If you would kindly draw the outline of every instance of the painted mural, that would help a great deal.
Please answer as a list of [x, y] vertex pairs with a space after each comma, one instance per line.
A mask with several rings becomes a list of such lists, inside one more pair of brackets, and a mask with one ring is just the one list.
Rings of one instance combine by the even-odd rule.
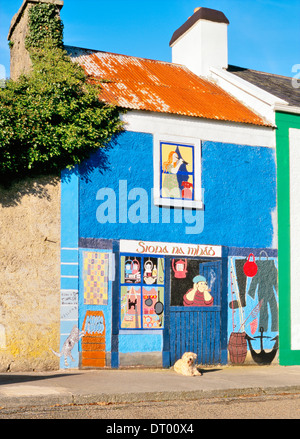
[[84, 240], [80, 242], [85, 248], [80, 248], [79, 255], [80, 278], [79, 281], [79, 327], [84, 334], [80, 341], [79, 345], [80, 365], [84, 368], [102, 368], [107, 366], [110, 362], [109, 357], [111, 350], [111, 338], [112, 290], [112, 279], [114, 279], [114, 259], [110, 250], [106, 248], [102, 249], [102, 241], [93, 244], [98, 244], [100, 248], [94, 247], [90, 247]]
[[194, 199], [193, 187], [195, 187], [194, 176], [194, 145], [183, 145], [164, 142], [160, 142], [161, 162], [162, 166], [161, 173], [161, 193], [163, 198]]
[[132, 256], [121, 256], [120, 302], [121, 306], [120, 319], [120, 329], [162, 329], [164, 321], [164, 284], [165, 280], [164, 267], [164, 259], [151, 256]]
[[[78, 291], [75, 289], [61, 289], [61, 300], [60, 304], [61, 320], [60, 348], [60, 352], [55, 354], [60, 358], [60, 367], [64, 368], [72, 366], [75, 367], [78, 365], [78, 359], [79, 359], [77, 342], [79, 345], [82, 334], [78, 328]], [[71, 286], [68, 282], [73, 282], [74, 279], [70, 277], [62, 278], [62, 284], [64, 287]], [[68, 356], [71, 361], [71, 364], [68, 363]], [[73, 259], [69, 255], [65, 257], [70, 257], [69, 261]], [[62, 255], [64, 255], [65, 251], [62, 251]], [[69, 250], [68, 253], [72, 253]]]
[[193, 278], [193, 287], [185, 294], [183, 298], [183, 302], [184, 306], [212, 306], [214, 299], [210, 293], [211, 289], [208, 286], [207, 281], [205, 277], [200, 275], [198, 275]]
[[106, 347], [105, 338], [106, 328], [104, 315], [103, 311], [86, 311], [85, 318], [82, 327], [82, 331], [83, 335], [81, 343], [82, 355], [82, 367], [106, 367]]
[[[237, 248], [242, 252], [250, 246], [271, 247], [273, 240], [273, 225], [271, 213], [276, 205], [276, 180], [274, 152], [268, 148], [206, 141], [187, 144], [176, 143], [175, 138], [168, 143], [148, 133], [126, 132], [118, 139], [118, 145], [107, 150], [107, 158], [112, 167], [99, 174], [101, 154], [97, 152], [87, 162], [93, 169], [86, 180], [82, 166], [76, 181], [71, 180], [74, 189], [63, 190], [63, 202], [73, 200], [74, 193], [78, 193], [76, 211], [72, 215], [74, 229], [69, 228], [70, 213], [64, 210], [63, 230], [78, 239], [71, 245], [66, 239], [64, 246], [78, 252], [77, 259], [66, 258], [68, 270], [62, 289], [78, 288], [78, 326], [82, 330], [87, 311], [102, 311], [104, 316], [106, 366], [114, 368], [124, 365], [133, 365], [141, 363], [171, 366], [186, 350], [197, 353], [200, 364], [223, 364], [227, 362], [228, 344], [231, 333], [241, 334], [241, 344], [246, 345], [246, 355], [251, 356], [250, 345], [254, 352], [260, 352], [262, 340], [265, 352], [272, 351], [278, 331], [272, 327], [272, 319], [278, 311], [277, 303], [262, 286], [266, 271], [256, 273], [256, 277], [241, 279], [239, 263], [252, 262], [250, 254], [234, 252]], [[154, 182], [160, 190], [174, 187], [181, 200], [159, 206], [154, 203]], [[200, 177], [205, 209], [175, 209], [184, 198], [187, 203], [194, 200]], [[99, 287], [106, 279], [105, 258], [98, 268], [96, 259], [104, 257], [99, 254], [94, 258], [96, 252], [115, 256], [115, 265], [109, 265], [107, 286], [100, 291]], [[230, 293], [229, 306], [227, 300], [227, 281], [230, 277], [231, 264], [234, 287]], [[63, 320], [62, 326], [63, 342], [70, 331], [69, 320]], [[79, 270], [76, 280], [70, 264], [78, 261]], [[247, 216], [247, 223], [233, 219]], [[255, 175], [251, 172], [253, 162], [257, 165]], [[84, 352], [81, 340], [79, 346], [79, 356]], [[229, 270], [225, 265], [230, 251]], [[266, 255], [261, 255], [261, 261], [267, 261]], [[195, 186], [185, 187], [182, 182]], [[256, 266], [259, 258], [255, 252]]]
[[170, 305], [170, 350], [171, 364], [173, 364], [186, 352], [195, 352], [198, 358], [198, 362], [202, 364], [217, 364], [222, 362], [222, 348], [221, 343], [223, 331], [221, 317], [221, 291], [222, 279], [221, 258], [172, 258], [170, 262], [171, 301]]
[[108, 269], [109, 255], [108, 253], [92, 252], [84, 252], [84, 266], [83, 270], [84, 292], [84, 304], [91, 305], [108, 305]]
[[246, 257], [231, 257], [228, 259], [229, 267], [229, 273], [228, 277], [229, 289], [228, 335], [229, 337], [228, 348], [230, 361], [235, 364], [242, 364], [246, 361], [246, 357], [250, 355], [251, 360], [258, 364], [271, 364], [275, 358], [278, 350], [278, 277], [277, 259], [273, 257], [269, 257], [266, 251], [261, 251], [258, 258], [252, 252]]
[[72, 355], [72, 351], [75, 346], [83, 336], [84, 332], [85, 331], [79, 331], [78, 327], [75, 325], [67, 338], [63, 344], [62, 348], [60, 352], [57, 352], [50, 348], [54, 355], [55, 355], [61, 358], [62, 356], [64, 359], [64, 363], [65, 367], [69, 367], [68, 358], [72, 361], [70, 362], [74, 362], [76, 361], [74, 357]]
[[213, 286], [216, 280], [217, 274], [212, 262], [197, 258], [193, 259], [186, 259], [172, 259], [171, 264], [171, 306], [213, 306], [214, 302], [214, 298], [212, 294]]

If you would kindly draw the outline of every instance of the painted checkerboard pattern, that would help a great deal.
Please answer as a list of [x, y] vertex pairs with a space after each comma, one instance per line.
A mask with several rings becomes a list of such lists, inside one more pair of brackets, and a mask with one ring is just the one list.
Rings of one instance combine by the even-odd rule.
[[83, 271], [84, 293], [84, 304], [89, 305], [108, 305], [108, 265], [109, 257], [108, 253], [96, 252], [89, 251], [83, 253]]

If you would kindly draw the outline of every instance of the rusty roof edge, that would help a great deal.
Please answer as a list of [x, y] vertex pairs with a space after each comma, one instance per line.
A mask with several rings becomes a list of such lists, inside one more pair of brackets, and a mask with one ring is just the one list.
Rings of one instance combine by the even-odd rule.
[[241, 125], [241, 124], [253, 126], [257, 128], [272, 128], [274, 129], [277, 128], [268, 122], [259, 124], [252, 123], [254, 122], [244, 121], [231, 120], [224, 118], [215, 118], [204, 116], [192, 115], [188, 115], [184, 113], [180, 113], [169, 111], [165, 111], [163, 112], [158, 110], [138, 109], [127, 107], [123, 107], [120, 105], [115, 105], [119, 108], [124, 108], [128, 110], [129, 111], [141, 111], [151, 113], [160, 113], [172, 115], [176, 115], [180, 117], [191, 117], [197, 119], [202, 119], [209, 120], [217, 122], [227, 123]]
[[247, 108], [252, 114], [256, 116], [259, 121], [255, 122], [250, 121], [242, 118], [238, 121], [237, 118], [229, 118], [224, 116], [222, 117], [218, 116], [214, 117], [204, 116], [205, 115], [200, 116], [196, 114], [192, 114], [192, 110], [189, 115], [185, 112], [172, 111], [171, 108], [169, 111], [165, 110], [164, 111], [160, 110], [153, 110], [137, 108], [128, 103], [125, 107], [115, 102], [114, 105], [120, 109], [125, 108], [131, 110], [151, 112], [156, 113], [171, 114], [186, 117], [191, 117], [199, 119], [204, 119], [209, 120], [226, 122], [230, 123], [243, 124], [257, 127], [274, 129], [278, 127], [270, 122], [259, 114], [255, 112], [250, 108], [239, 101], [233, 96], [226, 92], [225, 92], [233, 101], [237, 102], [245, 108]]
[[[225, 92], [230, 98], [241, 105], [246, 108], [256, 116], [261, 119], [264, 125], [264, 126], [268, 126], [273, 128], [277, 128], [276, 124], [274, 124], [271, 122], [266, 119], [268, 118], [266, 118], [244, 102], [239, 100], [233, 95], [228, 91], [223, 90], [218, 84], [215, 84], [215, 86], [219, 88]], [[211, 83], [214, 83], [214, 81], [211, 81]]]

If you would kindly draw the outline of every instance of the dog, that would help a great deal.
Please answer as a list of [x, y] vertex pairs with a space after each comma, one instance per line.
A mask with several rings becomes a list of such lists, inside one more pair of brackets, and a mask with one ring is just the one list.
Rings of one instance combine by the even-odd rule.
[[197, 355], [191, 352], [187, 352], [182, 355], [181, 359], [177, 360], [174, 365], [174, 371], [178, 373], [187, 376], [201, 376], [202, 374], [197, 368], [195, 364], [195, 359], [196, 361]]

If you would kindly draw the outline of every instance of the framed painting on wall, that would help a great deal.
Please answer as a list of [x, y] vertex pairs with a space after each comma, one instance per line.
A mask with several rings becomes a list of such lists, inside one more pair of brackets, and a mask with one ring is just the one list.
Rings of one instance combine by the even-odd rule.
[[194, 139], [185, 139], [185, 141], [175, 140], [164, 138], [155, 140], [154, 157], [154, 205], [194, 208], [202, 208], [203, 204], [201, 198], [201, 141]]

